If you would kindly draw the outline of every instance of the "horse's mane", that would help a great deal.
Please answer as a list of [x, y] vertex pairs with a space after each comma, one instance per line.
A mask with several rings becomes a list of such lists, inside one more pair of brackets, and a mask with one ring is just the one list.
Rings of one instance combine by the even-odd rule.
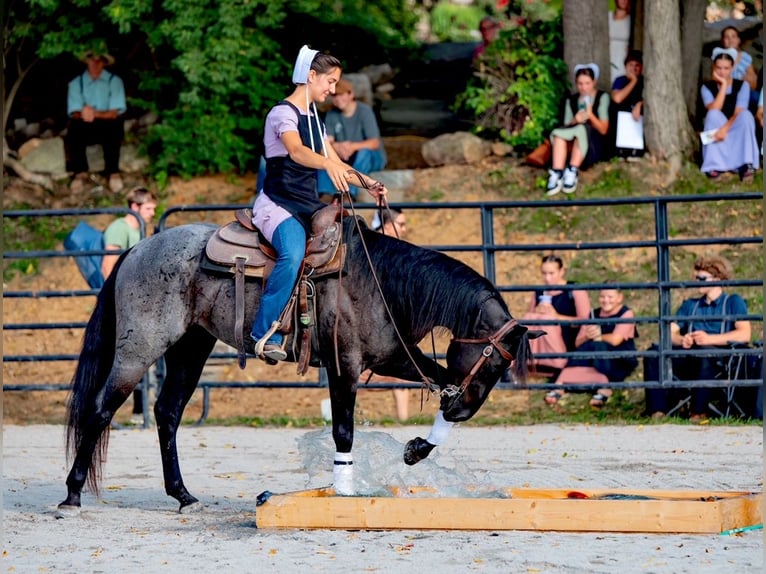
[[[493, 298], [499, 301], [503, 309], [507, 307], [500, 294], [491, 282], [466, 264], [437, 251], [421, 247], [365, 229], [362, 236], [368, 247], [369, 254], [378, 275], [384, 295], [395, 317], [408, 317], [412, 333], [424, 334], [435, 327], [443, 327], [450, 330], [455, 337], [464, 337], [472, 333], [483, 303]], [[369, 273], [365, 255], [361, 246], [350, 249], [354, 261]]]

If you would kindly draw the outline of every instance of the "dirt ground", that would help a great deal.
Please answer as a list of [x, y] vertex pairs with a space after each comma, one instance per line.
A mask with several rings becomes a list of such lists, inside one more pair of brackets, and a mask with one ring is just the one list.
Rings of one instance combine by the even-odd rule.
[[[746, 426], [635, 425], [621, 426], [538, 424], [530, 426], [455, 427], [448, 441], [415, 467], [401, 461], [404, 442], [428, 432], [427, 425], [358, 428], [354, 445], [355, 482], [360, 496], [380, 496], [381, 487], [429, 486], [452, 512], [487, 521], [483, 530], [405, 530], [362, 527], [350, 529], [266, 528], [262, 518], [274, 502], [256, 508], [256, 497], [266, 490], [278, 494], [331, 484], [334, 448], [329, 429], [265, 429], [213, 426], [185, 427], [178, 433], [178, 449], [186, 485], [205, 507], [199, 512], [179, 515], [177, 502], [165, 495], [156, 432], [122, 428], [111, 432], [100, 500], [85, 492], [80, 516], [54, 520], [55, 507], [65, 497], [64, 429], [59, 425], [7, 425], [3, 425], [3, 572], [145, 572], [158, 573], [261, 572], [334, 574], [339, 572], [378, 573], [416, 570], [420, 574], [510, 573], [623, 574], [754, 574], [763, 572], [763, 530], [748, 530], [738, 534], [688, 533], [704, 521], [744, 518], [743, 525], [760, 521], [733, 504], [718, 513], [689, 506], [714, 502], [713, 492], [763, 492], [763, 436], [761, 428]], [[491, 511], [477, 504], [471, 486], [484, 498], [504, 487], [551, 489], [587, 493], [589, 489], [640, 491], [651, 490], [668, 497], [668, 490], [688, 491], [706, 501], [666, 502], [628, 514], [623, 505], [643, 501], [571, 500], [572, 509], [555, 514], [557, 523], [598, 529], [606, 516], [629, 527], [602, 532], [569, 532], [542, 530], [555, 516], [534, 500], [526, 510], [509, 510], [501, 498]], [[426, 518], [436, 526], [439, 512], [391, 506], [389, 521], [398, 516]], [[355, 516], [360, 525], [372, 524], [370, 516], [361, 510]], [[525, 519], [531, 530], [502, 530]], [[328, 506], [321, 514], [329, 525], [337, 514]], [[679, 533], [654, 532], [673, 524]], [[305, 516], [320, 512], [317, 506], [307, 505]], [[621, 532], [640, 524], [649, 531]]]
[[[405, 138], [395, 146], [388, 146], [392, 168], [415, 168], [415, 185], [406, 194], [404, 201], [472, 201], [497, 199], [477, 185], [495, 169], [512, 160], [490, 158], [477, 165], [424, 168], [413, 152], [422, 142]], [[217, 389], [212, 391], [209, 418], [270, 417], [312, 418], [320, 416], [320, 401], [327, 397], [327, 389]], [[195, 204], [246, 204], [252, 201], [256, 176], [249, 174], [243, 177], [211, 176], [187, 180], [171, 179], [162, 207]], [[448, 211], [444, 212], [408, 210], [409, 241], [422, 245], [480, 243], [480, 222], [476, 212]], [[86, 322], [94, 304], [93, 297], [4, 299], [4, 324], [31, 322], [30, 318], [42, 322]], [[4, 392], [3, 411], [4, 423], [59, 423], [65, 419], [66, 392]], [[4, 330], [3, 347], [5, 354], [61, 354], [77, 356], [81, 343], [82, 329], [60, 329], [40, 337], [40, 331], [22, 330]], [[43, 260], [40, 274], [16, 277], [3, 289], [32, 291], [88, 289], [71, 258]], [[233, 360], [210, 360], [203, 380], [238, 381], [298, 381], [294, 365], [269, 367], [256, 360], [249, 360], [246, 370], [240, 371]], [[2, 363], [5, 383], [69, 383], [76, 361], [68, 361]], [[43, 208], [87, 205], [94, 194], [108, 193], [96, 185], [85, 189], [83, 198], [73, 197], [67, 188], [52, 194], [12, 180], [4, 198], [5, 205], [21, 199]], [[396, 418], [392, 392], [383, 390], [359, 392], [357, 410], [359, 421]], [[528, 393], [496, 393], [492, 400], [499, 413], [527, 409]], [[409, 416], [432, 415], [437, 403], [414, 388], [409, 393]], [[233, 218], [230, 212], [174, 215], [168, 220], [169, 226], [196, 219], [226, 223]], [[530, 283], [537, 279], [534, 255], [518, 253], [514, 266], [523, 274], [516, 280]], [[202, 413], [202, 393], [198, 391], [187, 409], [185, 417], [195, 419]], [[455, 254], [474, 268], [481, 269], [481, 260], [476, 254]], [[116, 414], [119, 421], [129, 420], [131, 400]], [[525, 300], [509, 300], [512, 312], [518, 316]], [[98, 216], [90, 222], [104, 228], [110, 220], [110, 216]], [[318, 381], [318, 373], [312, 369], [302, 380], [313, 382]], [[127, 186], [143, 183], [140, 179], [127, 175]], [[361, 213], [370, 221], [370, 210]], [[534, 180], [534, 172], [526, 175]]]

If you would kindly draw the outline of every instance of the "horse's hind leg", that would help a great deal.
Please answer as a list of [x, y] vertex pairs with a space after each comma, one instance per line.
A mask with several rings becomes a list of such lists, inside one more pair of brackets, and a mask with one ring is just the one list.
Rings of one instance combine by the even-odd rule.
[[179, 341], [169, 348], [165, 355], [167, 374], [154, 408], [160, 445], [166, 493], [180, 502], [179, 512], [186, 512], [198, 508], [198, 499], [191, 495], [184, 485], [178, 460], [176, 434], [183, 412], [197, 385], [205, 363], [215, 344], [216, 338], [203, 329], [195, 326], [190, 329]]
[[[146, 368], [141, 362], [115, 361], [103, 388], [95, 395], [93, 404], [78, 402], [77, 408], [82, 422], [78, 423], [75, 458], [66, 480], [67, 490], [67, 498], [58, 505], [58, 517], [77, 514], [80, 509], [82, 491], [87, 479], [96, 495], [98, 492], [98, 484], [100, 480], [100, 461], [104, 460], [108, 443], [108, 429], [114, 415], [132, 393], [140, 381]], [[89, 469], [93, 474], [89, 480]]]

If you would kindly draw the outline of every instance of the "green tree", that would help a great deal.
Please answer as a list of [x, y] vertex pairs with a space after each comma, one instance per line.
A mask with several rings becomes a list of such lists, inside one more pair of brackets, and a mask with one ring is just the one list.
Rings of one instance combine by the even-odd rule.
[[563, 43], [560, 15], [553, 11], [540, 14], [526, 14], [524, 25], [508, 26], [486, 50], [477, 63], [476, 78], [458, 98], [456, 105], [472, 113], [476, 119], [476, 131], [492, 137], [497, 137], [520, 149], [532, 149], [542, 141], [559, 120], [561, 98], [568, 88], [566, 63], [560, 58]]
[[[40, 61], [84, 52], [95, 46], [119, 47], [123, 54], [142, 54], [131, 62], [139, 79], [136, 94], [128, 100], [130, 107], [154, 111], [161, 121], [150, 129], [146, 144], [154, 171], [161, 176], [173, 174], [192, 175], [208, 172], [242, 170], [258, 160], [263, 119], [270, 106], [286, 92], [292, 60], [299, 46], [316, 38], [326, 39], [332, 30], [355, 27], [368, 46], [407, 47], [417, 18], [405, 0], [352, 1], [340, 3], [327, 0], [215, 0], [12, 0], [3, 4], [4, 46], [3, 96], [5, 105], [3, 123], [4, 132], [15, 98], [27, 74]], [[349, 43], [344, 51], [360, 61], [360, 43]], [[4, 162], [19, 173], [23, 168], [8, 155], [4, 144]], [[329, 43], [316, 43], [321, 48], [335, 50]], [[344, 42], [343, 36], [335, 38], [334, 47]]]

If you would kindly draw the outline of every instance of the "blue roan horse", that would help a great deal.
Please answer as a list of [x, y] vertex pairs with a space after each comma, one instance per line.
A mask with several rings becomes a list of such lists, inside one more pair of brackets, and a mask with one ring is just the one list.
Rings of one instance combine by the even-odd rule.
[[[353, 494], [351, 456], [357, 383], [363, 370], [407, 380], [420, 381], [419, 369], [440, 391], [440, 410], [428, 439], [414, 438], [405, 446], [404, 461], [413, 465], [445, 441], [452, 423], [469, 419], [478, 411], [504, 370], [513, 362], [517, 377], [524, 378], [529, 351], [527, 328], [516, 323], [497, 289], [488, 280], [462, 263], [443, 254], [368, 230], [358, 219], [346, 218], [343, 223], [347, 251], [345, 273], [341, 278], [336, 275], [316, 280], [316, 332], [311, 365], [327, 365], [332, 411], [333, 437], [336, 445], [334, 485], [338, 494]], [[234, 347], [234, 279], [201, 270], [203, 248], [216, 227], [208, 224], [187, 224], [169, 229], [144, 240], [124, 255], [98, 295], [96, 307], [87, 325], [68, 407], [68, 453], [74, 460], [66, 482], [69, 494], [59, 506], [59, 515], [78, 514], [85, 482], [97, 494], [111, 421], [151, 365], [164, 355], [168, 373], [154, 406], [166, 493], [179, 501], [182, 513], [199, 507], [199, 501], [186, 489], [180, 472], [175, 436], [184, 410], [197, 385], [206, 360], [218, 338]], [[451, 331], [445, 367], [423, 354], [416, 345], [435, 327]], [[254, 351], [249, 328], [261, 295], [260, 280], [246, 282], [245, 339], [249, 352]], [[369, 256], [405, 347], [397, 336], [373, 276], [362, 242], [367, 246]]]

